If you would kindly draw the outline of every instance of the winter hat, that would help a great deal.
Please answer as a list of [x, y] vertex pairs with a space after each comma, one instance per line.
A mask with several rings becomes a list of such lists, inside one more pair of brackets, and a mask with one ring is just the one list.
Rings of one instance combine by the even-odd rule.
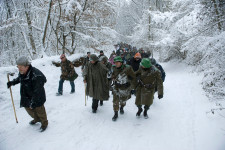
[[122, 58], [120, 57], [122, 56], [117, 56], [114, 58], [114, 62], [123, 62]]
[[156, 65], [156, 60], [154, 58], [150, 58], [151, 63], [152, 65]]
[[31, 64], [28, 59], [27, 57], [23, 56], [19, 57], [16, 61], [17, 66], [18, 65], [25, 66], [29, 66]]
[[98, 57], [94, 54], [91, 54], [89, 60], [92, 61], [96, 61], [94, 62], [98, 61]]
[[108, 58], [105, 56], [103, 56], [99, 58], [99, 62], [100, 61], [105, 63], [108, 62]]
[[147, 58], [143, 58], [140, 64], [142, 66], [145, 68], [150, 68], [152, 65], [150, 61], [151, 60]]
[[60, 57], [60, 59], [64, 58], [65, 56], [65, 54], [62, 54]]
[[100, 53], [104, 53], [102, 49], [100, 52]]
[[135, 54], [134, 58], [141, 58], [141, 54], [139, 52]]

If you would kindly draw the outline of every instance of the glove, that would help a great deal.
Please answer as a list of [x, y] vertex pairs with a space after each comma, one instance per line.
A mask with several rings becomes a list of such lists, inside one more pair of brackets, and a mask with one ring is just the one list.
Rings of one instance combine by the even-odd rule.
[[10, 81], [8, 82], [7, 83], [7, 87], [9, 88], [14, 84]]
[[164, 98], [163, 97], [163, 95], [158, 95], [158, 99]]

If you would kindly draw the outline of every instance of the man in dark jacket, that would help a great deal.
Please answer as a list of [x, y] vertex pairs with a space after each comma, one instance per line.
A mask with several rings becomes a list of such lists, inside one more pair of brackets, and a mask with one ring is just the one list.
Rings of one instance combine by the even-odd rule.
[[78, 76], [76, 72], [75, 73], [74, 65], [66, 58], [65, 54], [62, 54], [60, 58], [61, 60], [61, 71], [62, 73], [60, 77], [59, 85], [58, 89], [58, 93], [55, 94], [58, 96], [59, 96], [63, 94], [63, 84], [65, 80], [69, 80], [70, 82], [71, 88], [71, 92], [70, 92], [71, 94], [75, 92], [75, 86], [74, 81]]
[[141, 60], [141, 55], [139, 52], [135, 54], [134, 57], [131, 58], [130, 61], [129, 61], [126, 63], [132, 67], [134, 72], [138, 70], [139, 68], [139, 67]]
[[99, 62], [98, 58], [95, 54], [91, 54], [90, 57], [90, 62], [86, 68], [85, 69], [83, 75], [84, 79], [84, 83], [87, 83], [86, 92], [87, 95], [93, 98], [92, 103], [92, 112], [95, 113], [97, 112], [98, 104], [99, 100], [103, 100], [104, 101], [108, 100], [109, 96], [109, 88], [107, 76], [108, 70], [105, 65], [100, 62]]
[[100, 60], [100, 58], [105, 56], [106, 57], [104, 54], [104, 53], [101, 49], [100, 54], [98, 57]]
[[147, 53], [145, 53], [145, 52], [142, 48], [141, 50], [141, 54], [142, 60], [144, 58], [148, 58], [149, 57]]
[[89, 62], [90, 52], [87, 52], [87, 56], [84, 58], [83, 63], [81, 69], [83, 73], [84, 68], [88, 65]]
[[154, 65], [158, 70], [159, 68], [159, 70], [161, 73], [161, 77], [164, 83], [166, 75], [166, 74], [164, 70], [160, 64], [158, 64], [154, 58], [150, 58], [151, 64]]
[[[134, 56], [135, 57], [133, 57], [126, 63], [132, 67], [134, 72], [138, 70], [142, 59], [141, 55], [138, 51]], [[131, 94], [137, 95], [136, 94], [136, 93], [135, 89], [133, 89], [131, 90]]]
[[20, 107], [25, 107], [25, 108], [27, 112], [33, 119], [30, 123], [32, 125], [36, 124], [37, 122], [41, 122], [41, 131], [43, 131], [47, 128], [48, 124], [47, 116], [44, 105], [46, 98], [45, 92], [44, 85], [47, 81], [46, 78], [42, 72], [31, 65], [27, 58], [25, 56], [21, 56], [16, 62], [19, 70], [19, 74], [17, 78], [12, 81], [9, 81], [7, 84], [8, 88], [19, 83], [21, 84], [20, 89], [21, 99], [20, 103]]

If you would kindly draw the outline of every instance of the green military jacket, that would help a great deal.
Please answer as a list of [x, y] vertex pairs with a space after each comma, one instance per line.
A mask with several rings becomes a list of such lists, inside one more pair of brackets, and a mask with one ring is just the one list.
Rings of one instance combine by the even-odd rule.
[[161, 74], [159, 70], [155, 67], [153, 66], [148, 69], [144, 70], [141, 66], [138, 71], [135, 72], [137, 80], [136, 85], [136, 100], [135, 104], [138, 105], [146, 105], [150, 106], [153, 102], [155, 90], [156, 87], [158, 91], [158, 95], [163, 95], [163, 82], [161, 78]]
[[68, 60], [64, 61], [66, 62], [61, 62], [61, 73], [62, 73], [60, 77], [61, 79], [65, 80], [74, 81], [78, 76], [79, 75], [75, 72], [74, 65]]
[[133, 89], [134, 85], [135, 78], [135, 74], [133, 70], [130, 65], [125, 65], [123, 64], [120, 68], [116, 68], [116, 66], [113, 66], [112, 77], [113, 83], [114, 81], [113, 88], [113, 96], [117, 97], [120, 101], [121, 100], [125, 101], [131, 98], [131, 90]]

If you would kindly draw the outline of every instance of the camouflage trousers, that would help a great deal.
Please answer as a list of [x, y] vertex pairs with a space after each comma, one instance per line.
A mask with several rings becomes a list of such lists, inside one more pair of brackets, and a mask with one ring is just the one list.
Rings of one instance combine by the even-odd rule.
[[25, 109], [29, 115], [33, 118], [35, 122], [41, 122], [42, 126], [47, 127], [48, 125], [47, 115], [45, 109], [44, 105], [43, 105], [39, 107], [37, 107], [34, 109], [28, 108], [30, 107], [25, 107]]
[[115, 96], [113, 96], [113, 110], [115, 111], [119, 111], [119, 106], [122, 107], [124, 107], [126, 105], [126, 101], [123, 100], [119, 100], [119, 98]]
[[115, 90], [114, 88], [113, 93], [113, 110], [115, 111], [119, 111], [119, 106], [122, 107], [124, 107], [126, 105], [126, 101], [130, 99], [131, 97], [130, 89], [127, 89], [123, 90], [119, 89]]

